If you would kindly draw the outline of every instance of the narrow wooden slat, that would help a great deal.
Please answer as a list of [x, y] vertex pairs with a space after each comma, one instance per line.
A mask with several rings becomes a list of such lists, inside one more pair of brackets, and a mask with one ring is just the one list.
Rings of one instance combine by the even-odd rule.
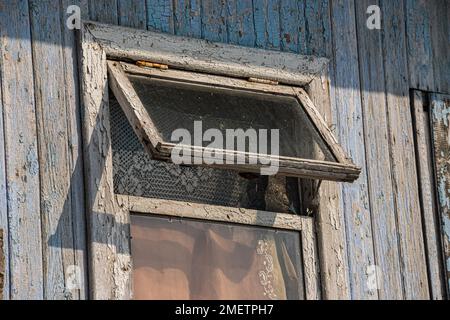
[[[345, 228], [343, 209], [339, 202], [341, 188], [340, 184], [325, 181], [319, 182], [311, 180], [302, 180], [301, 185], [303, 205], [303, 211], [315, 214], [316, 222], [321, 281], [321, 293], [323, 299], [350, 299], [350, 293]], [[306, 48], [299, 48], [305, 50], [302, 54], [310, 53], [318, 56], [331, 57], [332, 53], [330, 10], [330, 2], [326, 0], [305, 0], [305, 28]], [[335, 74], [326, 70], [323, 74], [312, 81], [307, 88], [310, 97], [326, 122], [329, 128], [335, 128], [332, 115], [331, 104], [330, 76]], [[334, 70], [334, 64], [329, 64], [329, 70]]]
[[435, 5], [430, 5], [430, 2], [426, 0], [405, 0], [406, 8], [406, 31], [409, 72], [410, 86], [422, 90], [434, 90], [435, 86], [434, 81], [433, 56], [431, 22], [431, 12]]
[[[0, 300], [9, 300], [9, 261], [8, 216], [7, 202], [6, 181], [5, 147], [3, 119], [4, 107], [3, 109], [2, 90], [2, 84], [1, 73], [0, 76], [0, 230], [1, 234], [0, 245]], [[0, 48], [0, 65], [2, 62], [2, 51]]]
[[109, 117], [108, 98], [107, 67], [106, 54], [95, 41], [88, 30], [84, 29], [80, 31], [82, 36], [81, 55], [81, 84], [83, 116], [83, 143], [86, 180], [86, 197], [89, 237], [89, 274], [91, 298], [96, 299], [126, 299], [131, 297], [131, 258], [129, 244], [129, 222], [120, 209], [120, 204], [116, 203], [113, 193], [113, 175]]
[[371, 216], [375, 257], [375, 264], [380, 272], [374, 276], [380, 276], [374, 284], [378, 284], [379, 299], [403, 299], [402, 279], [400, 265], [400, 254], [398, 246], [398, 239], [395, 215], [391, 167], [389, 149], [388, 126], [384, 80], [384, 70], [381, 31], [366, 28], [367, 16], [367, 8], [371, 5], [379, 5], [378, 1], [366, 0], [355, 1], [357, 17], [358, 44], [363, 115], [364, 125], [364, 134], [367, 164], [368, 181]]
[[70, 190], [73, 236], [74, 262], [75, 270], [68, 270], [77, 272], [77, 280], [78, 294], [78, 298], [83, 300], [88, 298], [88, 291], [87, 248], [86, 238], [87, 234], [85, 210], [85, 204], [84, 171], [82, 151], [81, 122], [81, 114], [78, 63], [77, 48], [78, 50], [78, 39], [76, 35], [77, 30], [71, 30], [64, 25], [65, 21], [68, 17], [66, 10], [71, 5], [78, 5], [81, 10], [81, 18], [86, 20], [89, 16], [88, 0], [61, 0], [62, 10], [61, 14], [63, 23], [62, 30], [65, 85], [64, 84], [67, 121], [68, 147], [68, 158], [70, 174]]
[[433, 91], [449, 94], [450, 92], [450, 44], [450, 4], [448, 0], [435, 0], [431, 6], [431, 12], [429, 21], [431, 25], [431, 36], [433, 56], [434, 78], [434, 86]]
[[397, 217], [397, 225], [401, 258], [400, 266], [403, 278], [404, 292], [404, 299], [428, 299], [429, 295], [427, 275], [419, 198], [417, 175], [414, 147], [414, 139], [409, 99], [409, 91], [407, 57], [405, 29], [405, 21], [404, 2], [397, 3], [387, 0], [380, 0], [383, 20], [383, 52], [385, 63], [385, 87], [387, 98], [388, 122], [393, 181], [394, 200]]
[[61, 16], [59, 2], [41, 1], [29, 1], [30, 7], [34, 81], [35, 89], [36, 111], [40, 175], [40, 186], [43, 252], [44, 290], [44, 299], [66, 299], [77, 298], [78, 292], [67, 289], [65, 275], [68, 274], [67, 269], [75, 264], [73, 247], [74, 243], [73, 238], [70, 185], [70, 174], [68, 150], [68, 141], [65, 90], [64, 61], [62, 49], [62, 39], [60, 23]]
[[301, 236], [302, 248], [303, 252], [302, 252], [304, 267], [305, 290], [306, 296], [306, 300], [319, 300], [321, 297], [319, 263], [317, 249], [316, 245], [317, 243], [315, 226], [314, 225], [314, 218], [309, 219], [304, 221]]
[[174, 0], [174, 33], [177, 35], [183, 35], [183, 36], [200, 38], [202, 34], [202, 25], [201, 0]]
[[227, 26], [226, 25], [227, 19], [226, 4], [226, 0], [209, 0], [205, 1], [202, 1], [201, 14], [202, 38], [211, 41], [226, 43], [228, 42]]
[[281, 44], [280, 33], [280, 0], [263, 0], [259, 1], [253, 1], [254, 13], [253, 11], [256, 37], [256, 46], [261, 48], [272, 49], [279, 49]]
[[0, 10], [0, 44], [1, 58], [0, 69], [2, 90], [5, 139], [5, 151], [8, 204], [10, 282], [10, 299], [43, 299], [43, 284], [41, 222], [39, 190], [39, 166], [37, 148], [36, 120], [33, 81], [30, 71], [33, 71], [28, 0], [27, 1], [2, 2], [2, 10]]
[[281, 46], [281, 50], [294, 52], [298, 53], [302, 53], [306, 51], [306, 31], [304, 12], [305, 1], [303, 0], [298, 1], [280, 0], [280, 28]]
[[232, 44], [241, 45], [249, 47], [253, 47], [256, 39], [254, 22], [253, 11], [253, 7], [252, 0], [227, 0], [227, 23], [228, 43]]
[[146, 0], [118, 0], [118, 23], [123, 26], [141, 29], [147, 29], [147, 11]]
[[189, 202], [147, 198], [138, 197], [123, 195], [116, 195], [120, 202], [128, 203], [128, 211], [136, 213], [142, 213], [198, 219], [204, 219], [214, 221], [268, 227], [287, 230], [295, 230], [300, 231], [313, 220], [308, 217], [282, 213], [257, 210], [210, 205]]
[[147, 29], [153, 31], [159, 31], [174, 34], [174, 14], [173, 1], [161, 0], [154, 0], [152, 1], [147, 1]]
[[424, 224], [425, 240], [428, 268], [430, 294], [433, 300], [441, 300], [445, 298], [445, 280], [443, 276], [442, 259], [440, 248], [440, 235], [438, 209], [437, 209], [434, 174], [432, 154], [432, 147], [428, 100], [425, 93], [417, 90], [412, 91], [412, 106], [416, 147], [418, 173], [422, 214]]
[[122, 108], [129, 122], [143, 146], [150, 156], [156, 155], [156, 147], [162, 140], [162, 138], [157, 130], [155, 125], [149, 115], [138, 96], [119, 62], [112, 61], [108, 61], [109, 85]]
[[118, 24], [118, 14], [117, 10], [118, 6], [117, 0], [89, 0], [89, 11], [91, 20], [111, 24]]
[[289, 84], [304, 85], [310, 82], [315, 76], [320, 73], [327, 64], [327, 59], [304, 56], [286, 52], [278, 52], [253, 48], [244, 48], [237, 46], [210, 42], [203, 40], [169, 35], [162, 33], [149, 32], [89, 22], [86, 24], [93, 35], [104, 47], [108, 56], [115, 58], [124, 58], [136, 60], [144, 60], [195, 71], [247, 78], [251, 77], [267, 79]]
[[355, 183], [343, 185], [341, 199], [344, 211], [348, 252], [351, 293], [352, 299], [377, 299], [378, 295], [376, 290], [370, 290], [368, 286], [367, 269], [375, 263], [374, 257], [370, 207], [369, 206], [366, 161], [364, 145], [364, 135], [359, 76], [357, 39], [354, 32], [355, 20], [355, 12], [354, 1], [345, 1], [340, 0], [332, 2], [332, 21], [334, 50], [335, 72], [334, 78], [336, 114], [337, 118], [337, 134], [342, 146], [350, 155], [356, 164], [363, 168], [360, 177]]
[[448, 298], [450, 295], [450, 199], [450, 172], [448, 164], [450, 159], [450, 126], [449, 122], [450, 108], [450, 95], [431, 94], [430, 99], [432, 134], [432, 138], [434, 154], [436, 182], [437, 190], [439, 212], [440, 216], [442, 245], [445, 273], [445, 281]]

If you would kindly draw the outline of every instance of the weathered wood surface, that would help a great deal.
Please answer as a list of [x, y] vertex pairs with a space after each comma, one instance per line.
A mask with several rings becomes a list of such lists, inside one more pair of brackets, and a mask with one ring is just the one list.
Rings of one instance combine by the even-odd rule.
[[[1, 254], [0, 263], [3, 258], [3, 266], [0, 283], [0, 300], [9, 300], [9, 257], [8, 234], [8, 218], [7, 201], [6, 178], [5, 153], [5, 141], [4, 137], [3, 114], [4, 110], [2, 97], [1, 82], [1, 75], [0, 78], [0, 227], [2, 234], [2, 240], [0, 246], [0, 256]], [[0, 48], [0, 68], [2, 61], [2, 52]]]
[[88, 30], [82, 29], [81, 65], [81, 84], [83, 108], [83, 127], [84, 157], [86, 177], [86, 199], [90, 246], [89, 274], [91, 298], [98, 299], [128, 299], [131, 294], [131, 258], [129, 244], [129, 226], [127, 215], [121, 214], [120, 207], [115, 198], [113, 192], [112, 153], [110, 135], [108, 99], [107, 67], [106, 54], [93, 38]]
[[379, 5], [379, 1], [362, 0], [355, 1], [357, 16], [358, 43], [361, 89], [361, 96], [364, 125], [364, 133], [369, 193], [369, 198], [373, 235], [375, 265], [379, 268], [379, 274], [372, 273], [377, 279], [373, 283], [378, 289], [380, 299], [403, 299], [402, 280], [400, 266], [400, 254], [398, 246], [398, 239], [394, 205], [394, 201], [391, 177], [392, 177], [389, 148], [387, 112], [384, 79], [384, 74], [382, 36], [381, 30], [371, 30], [366, 27], [367, 14], [365, 9], [371, 5]]
[[118, 0], [118, 21], [119, 25], [129, 27], [141, 29], [147, 29], [147, 13], [146, 0]]
[[432, 137], [435, 165], [435, 170], [437, 191], [441, 228], [441, 236], [442, 240], [445, 278], [447, 296], [450, 296], [450, 169], [449, 165], [450, 161], [450, 97], [449, 95], [432, 94], [430, 98]]
[[449, 47], [450, 35], [449, 21], [450, 13], [450, 3], [446, 0], [436, 0], [432, 2], [424, 0], [406, 0], [406, 28], [409, 71], [410, 87], [423, 90], [437, 92], [450, 93], [450, 45]]
[[[316, 224], [323, 299], [350, 299], [350, 288], [347, 255], [344, 213], [340, 200], [341, 185], [331, 182], [324, 181], [320, 183], [310, 180], [302, 180], [302, 197], [304, 201], [304, 212], [312, 212], [316, 218]], [[307, 0], [304, 5], [305, 13], [305, 22], [299, 21], [299, 25], [305, 25], [305, 33], [306, 43], [304, 47], [299, 47], [302, 53], [332, 57], [331, 24], [330, 16], [331, 10], [329, 0]], [[308, 85], [308, 91], [311, 98], [326, 121], [329, 128], [336, 128], [331, 104], [332, 94], [330, 86], [330, 75], [334, 77], [334, 63], [331, 63], [327, 71]]]
[[400, 5], [389, 0], [381, 0], [384, 33], [383, 42], [383, 53], [385, 60], [385, 83], [386, 87], [390, 149], [395, 209], [397, 217], [397, 228], [401, 258], [400, 264], [403, 280], [404, 299], [428, 299], [429, 295], [422, 224], [420, 207], [412, 125], [411, 109], [409, 95], [408, 71], [405, 32], [405, 18], [403, 0]]
[[430, 295], [433, 300], [440, 300], [445, 299], [446, 294], [445, 285], [446, 282], [444, 277], [442, 255], [440, 243], [440, 232], [439, 215], [436, 202], [437, 196], [434, 172], [433, 156], [431, 135], [430, 118], [430, 109], [427, 94], [421, 91], [414, 90], [412, 93], [412, 107], [416, 147], [419, 187], [426, 248], [429, 280]]
[[335, 31], [333, 45], [335, 67], [332, 85], [334, 89], [334, 110], [336, 110], [337, 134], [341, 144], [356, 164], [363, 167], [360, 178], [352, 184], [346, 184], [342, 186], [341, 199], [345, 217], [348, 257], [351, 289], [351, 298], [356, 299], [374, 299], [378, 298], [378, 291], [368, 288], [367, 268], [375, 264], [374, 256], [370, 206], [369, 201], [364, 138], [363, 118], [361, 102], [358, 62], [358, 51], [356, 35], [354, 31], [355, 25], [355, 9], [353, 1], [332, 1], [332, 27]]
[[[78, 38], [75, 31], [68, 28], [63, 28], [62, 33], [65, 85], [64, 84], [67, 119], [68, 155], [70, 184], [71, 214], [73, 233], [74, 269], [69, 271], [74, 271], [78, 273], [71, 275], [76, 277], [79, 299], [88, 299], [88, 286], [86, 229], [84, 175], [81, 130], [81, 116], [80, 93], [79, 87], [80, 81], [78, 65]], [[78, 5], [81, 10], [81, 18], [86, 20], [89, 16], [88, 0], [63, 0], [61, 3], [61, 13], [64, 17], [63, 22], [68, 18], [67, 9], [70, 5]]]
[[136, 60], [145, 60], [191, 70], [246, 78], [253, 77], [267, 79], [289, 84], [304, 85], [308, 83], [326, 67], [328, 61], [326, 58], [317, 58], [309, 56], [301, 56], [290, 53], [281, 54], [273, 51], [263, 51], [251, 47], [245, 50], [238, 46], [214, 43], [199, 39], [167, 35], [163, 33], [118, 29], [113, 26], [90, 22], [86, 24], [92, 34], [100, 43], [105, 45], [107, 55], [114, 58], [124, 58]]
[[4, 253], [4, 229], [0, 229], [0, 300], [7, 300], [6, 293], [3, 292], [9, 291], [5, 286], [5, 280], [6, 270], [5, 266], [7, 262], [6, 257], [5, 259], [6, 255]]
[[200, 204], [190, 202], [145, 198], [121, 195], [117, 195], [118, 202], [128, 203], [128, 211], [136, 213], [143, 213], [190, 218], [205, 219], [213, 221], [234, 223], [267, 227], [290, 230], [303, 230], [303, 226], [312, 220], [311, 218], [296, 215], [257, 210]]
[[72, 204], [70, 187], [71, 181], [71, 174], [69, 158], [68, 133], [68, 123], [65, 96], [65, 66], [63, 52], [63, 42], [61, 29], [56, 27], [61, 18], [59, 3], [47, 1], [30, 1], [32, 44], [35, 81], [35, 94], [40, 174], [40, 188], [43, 249], [44, 299], [78, 299], [79, 289], [69, 289], [66, 283], [68, 275], [75, 265], [75, 255], [74, 248]]
[[28, 1], [23, 0], [14, 2], [6, 1], [2, 2], [0, 13], [0, 68], [2, 91], [5, 140], [5, 155], [8, 202], [9, 254], [10, 277], [9, 282], [11, 299], [42, 299], [44, 294], [42, 254], [41, 219], [39, 189], [40, 191], [38, 152], [36, 122], [32, 56]]

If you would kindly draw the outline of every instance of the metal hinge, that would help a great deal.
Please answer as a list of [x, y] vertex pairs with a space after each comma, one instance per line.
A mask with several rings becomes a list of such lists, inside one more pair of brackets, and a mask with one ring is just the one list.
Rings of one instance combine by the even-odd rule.
[[279, 84], [278, 81], [277, 81], [266, 79], [251, 77], [249, 77], [248, 80], [249, 82], [253, 82], [257, 83], [273, 85], [277, 85]]
[[157, 63], [155, 63], [147, 61], [138, 61], [137, 60], [136, 65], [140, 67], [153, 68], [157, 68], [162, 70], [166, 70], [170, 67], [168, 65]]

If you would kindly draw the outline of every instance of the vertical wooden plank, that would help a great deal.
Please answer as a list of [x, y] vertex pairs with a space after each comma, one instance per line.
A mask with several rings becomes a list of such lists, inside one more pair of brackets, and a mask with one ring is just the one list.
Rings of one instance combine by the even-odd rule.
[[35, 107], [32, 70], [33, 70], [31, 45], [29, 13], [28, 1], [2, 1], [0, 13], [0, 44], [1, 58], [0, 69], [2, 77], [3, 109], [5, 137], [5, 153], [8, 203], [10, 278], [10, 299], [43, 299], [42, 247], [39, 191], [39, 165], [38, 161]]
[[254, 21], [253, 14], [253, 7], [252, 0], [227, 0], [227, 23], [228, 43], [252, 47], [254, 46], [256, 41]]
[[219, 42], [227, 43], [228, 41], [227, 26], [226, 28], [227, 18], [227, 13], [226, 0], [203, 0], [201, 4], [202, 4], [201, 12], [202, 16], [201, 20], [202, 28], [202, 38], [212, 41]]
[[175, 34], [184, 36], [200, 38], [202, 33], [202, 29], [201, 4], [201, 0], [174, 0], [174, 30]]
[[[4, 110], [2, 96], [2, 75], [0, 72], [0, 228], [2, 235], [0, 246], [0, 269], [0, 300], [9, 300], [9, 263], [8, 218], [7, 202], [6, 181], [5, 147], [3, 117]], [[0, 65], [2, 61], [1, 54], [1, 48], [0, 51]]]
[[74, 270], [68, 270], [77, 273], [77, 281], [74, 290], [78, 290], [78, 299], [87, 299], [88, 295], [87, 270], [87, 245], [86, 241], [87, 231], [86, 227], [85, 204], [84, 174], [82, 148], [81, 127], [81, 116], [78, 63], [77, 49], [78, 45], [78, 39], [76, 35], [77, 30], [71, 30], [66, 27], [66, 19], [68, 18], [67, 9], [70, 5], [76, 5], [80, 6], [82, 19], [89, 19], [89, 13], [88, 0], [61, 0], [62, 14], [62, 32], [65, 85], [65, 97], [67, 120], [68, 150], [68, 157], [70, 177], [70, 191], [73, 235], [74, 263]]
[[80, 32], [82, 37], [81, 54], [81, 84], [83, 116], [83, 145], [86, 180], [86, 199], [89, 235], [89, 272], [91, 299], [127, 299], [131, 297], [131, 257], [129, 245], [129, 228], [128, 215], [123, 213], [115, 199], [113, 187], [112, 152], [110, 136], [107, 71], [106, 54], [95, 41], [88, 30], [84, 29]]
[[368, 193], [366, 162], [364, 146], [364, 130], [361, 101], [358, 62], [358, 55], [357, 40], [355, 32], [355, 12], [354, 1], [337, 0], [332, 2], [332, 22], [334, 59], [335, 63], [334, 87], [337, 122], [337, 134], [342, 145], [356, 164], [362, 167], [360, 178], [352, 184], [343, 184], [341, 199], [345, 217], [348, 257], [351, 291], [351, 298], [356, 299], [376, 299], [378, 295], [376, 290], [369, 290], [368, 285], [367, 269], [375, 264], [374, 257], [370, 211]]
[[5, 286], [6, 262], [4, 251], [4, 230], [0, 228], [0, 300], [7, 300], [6, 295], [8, 295], [7, 291], [9, 291]]
[[445, 271], [445, 281], [448, 298], [450, 295], [450, 170], [449, 166], [450, 160], [450, 126], [449, 122], [450, 108], [450, 95], [431, 94], [430, 98], [432, 134], [432, 138], [434, 153], [436, 182], [437, 190], [439, 214], [440, 213], [443, 255]]
[[431, 11], [434, 6], [430, 1], [424, 0], [405, 0], [406, 8], [406, 27], [407, 45], [409, 72], [410, 86], [422, 90], [431, 90], [435, 87], [434, 83], [433, 60], [432, 40], [431, 29]]
[[118, 15], [117, 11], [118, 5], [118, 0], [89, 0], [89, 6], [90, 18], [92, 21], [96, 21], [104, 23], [113, 24], [118, 24]]
[[434, 78], [434, 92], [450, 93], [450, 24], [450, 4], [448, 0], [435, 0], [435, 1], [427, 3], [427, 7], [431, 8], [430, 19], [429, 21], [431, 25], [431, 36], [433, 56]]
[[432, 152], [431, 130], [430, 125], [429, 108], [426, 94], [421, 91], [415, 90], [412, 93], [412, 105], [415, 141], [415, 148], [417, 156], [417, 164], [419, 179], [420, 200], [424, 227], [426, 251], [428, 269], [430, 293], [433, 300], [441, 300], [445, 298], [445, 280], [443, 277], [442, 260], [440, 246], [439, 220], [436, 199]]
[[280, 33], [280, 5], [279, 0], [263, 0], [259, 1], [253, 1], [254, 11], [254, 19], [256, 39], [256, 46], [259, 47], [269, 49], [279, 49], [281, 44]]
[[385, 64], [385, 86], [387, 98], [388, 121], [391, 159], [392, 166], [394, 198], [397, 216], [397, 224], [401, 257], [401, 268], [403, 279], [405, 299], [428, 299], [429, 295], [421, 217], [414, 147], [414, 140], [409, 100], [409, 88], [405, 28], [405, 21], [404, 2], [396, 3], [386, 0], [380, 0], [383, 20], [383, 52]]
[[317, 243], [316, 236], [316, 231], [314, 227], [314, 219], [308, 220], [304, 219], [303, 223], [301, 235], [303, 254], [304, 271], [306, 300], [318, 300], [321, 298], [319, 264], [316, 243]]
[[60, 9], [59, 2], [49, 1], [37, 1], [29, 0], [30, 10], [35, 94], [40, 176], [41, 215], [42, 225], [43, 253], [44, 288], [44, 299], [72, 299], [72, 292], [66, 289], [64, 274], [68, 274], [67, 267], [74, 265], [71, 203], [70, 184], [70, 171], [68, 167], [68, 146], [65, 92], [64, 64], [62, 52], [62, 41], [60, 21]]
[[389, 149], [388, 127], [384, 78], [384, 72], [381, 30], [371, 30], [366, 27], [366, 23], [368, 16], [366, 12], [369, 5], [379, 5], [378, 1], [368, 0], [355, 1], [356, 9], [358, 43], [362, 106], [362, 110], [364, 125], [364, 135], [366, 154], [369, 195], [373, 236], [375, 259], [375, 264], [379, 269], [379, 274], [375, 273], [379, 278], [374, 284], [382, 285], [378, 288], [380, 299], [403, 299], [402, 279], [400, 269], [400, 259], [392, 184], [391, 175], [392, 177]]
[[[322, 289], [322, 299], [350, 299], [350, 293], [345, 228], [343, 209], [339, 202], [341, 185], [333, 182], [324, 181], [320, 182], [302, 180], [303, 193], [302, 198], [307, 199], [304, 211], [315, 213]], [[332, 57], [332, 51], [330, 9], [330, 2], [326, 0], [305, 0], [305, 29], [306, 46], [304, 54], [311, 53], [319, 56]], [[311, 83], [308, 88], [308, 92], [330, 128], [335, 128], [331, 108], [330, 73], [326, 72]], [[329, 69], [333, 75], [334, 65], [330, 64]]]
[[155, 31], [160, 31], [173, 34], [174, 32], [174, 10], [172, 1], [164, 0], [154, 0], [152, 1], [147, 1], [147, 26], [148, 30]]
[[145, 0], [118, 0], [118, 19], [119, 25], [141, 29], [147, 29], [147, 9]]
[[282, 51], [305, 52], [306, 48], [305, 18], [304, 17], [305, 11], [305, 1], [303, 0], [298, 1], [280, 0], [280, 18], [281, 46]]

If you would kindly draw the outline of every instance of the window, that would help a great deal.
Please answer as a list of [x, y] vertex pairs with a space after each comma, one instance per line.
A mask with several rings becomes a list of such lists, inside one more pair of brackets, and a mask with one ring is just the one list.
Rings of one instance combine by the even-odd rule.
[[[344, 181], [354, 181], [359, 175], [360, 169], [348, 162], [306, 93], [303, 89], [282, 85], [262, 85], [244, 80], [175, 70], [154, 70], [109, 60], [108, 65], [111, 87], [123, 110], [145, 148], [153, 158], [169, 160], [173, 160], [173, 154], [179, 152], [181, 158], [187, 154], [187, 164], [209, 165], [247, 172], [264, 173], [264, 164], [271, 165], [276, 162], [276, 170], [272, 171], [266, 168], [268, 174], [278, 173], [282, 175]], [[181, 128], [188, 131], [178, 146], [172, 139], [174, 133]], [[215, 134], [204, 139], [209, 130]], [[241, 130], [241, 140], [235, 133]], [[277, 129], [275, 138], [271, 129]], [[180, 150], [175, 149], [182, 144]]]
[[[283, 178], [301, 177], [352, 182], [358, 177], [360, 169], [347, 158], [303, 88], [326, 68], [327, 59], [212, 43], [205, 41], [87, 22], [81, 30], [81, 84], [83, 108], [83, 134], [90, 244], [89, 259], [91, 296], [97, 299], [132, 298], [156, 298], [317, 299], [320, 290], [313, 218], [300, 215], [289, 207], [281, 213], [274, 204], [269, 210], [260, 208], [258, 202], [268, 201], [267, 194], [261, 194], [261, 186]], [[207, 182], [198, 180], [181, 191], [169, 183], [168, 170], [172, 176], [193, 180], [189, 175], [195, 170], [200, 178], [205, 172], [213, 178]], [[212, 144], [220, 136], [227, 138], [227, 130], [247, 133], [243, 141], [234, 136], [232, 144]], [[260, 174], [274, 162], [278, 163], [277, 176], [263, 179]], [[278, 144], [260, 144], [259, 133], [266, 133], [269, 140], [276, 136]], [[183, 159], [190, 158], [191, 162], [175, 162], [173, 155], [177, 153]], [[147, 68], [141, 65], [167, 65], [169, 69]], [[258, 132], [256, 149], [251, 130]], [[245, 189], [247, 199], [235, 198]], [[233, 158], [233, 163], [210, 160]], [[195, 133], [199, 123], [202, 127], [200, 138]], [[207, 189], [212, 180], [216, 185], [214, 189]], [[191, 189], [201, 185], [200, 192], [196, 193]], [[209, 139], [204, 138], [207, 131], [211, 134]]]

